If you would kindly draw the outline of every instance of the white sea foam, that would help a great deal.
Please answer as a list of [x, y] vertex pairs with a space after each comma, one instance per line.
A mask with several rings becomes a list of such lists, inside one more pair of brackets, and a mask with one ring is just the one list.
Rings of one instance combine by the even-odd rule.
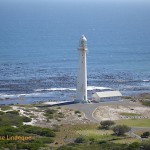
[[48, 97], [52, 94], [50, 93], [31, 93], [29, 94], [16, 94], [12, 95], [8, 94], [0, 94], [0, 99], [5, 99], [3, 100], [8, 99], [13, 99], [17, 98], [21, 99], [22, 98], [35, 97]]
[[150, 80], [143, 80], [143, 82], [150, 82]]
[[[33, 90], [37, 92], [48, 91], [76, 91], [76, 88], [50, 88], [46, 89], [39, 89]], [[99, 87], [93, 86], [89, 86], [88, 85], [87, 90], [91, 91], [92, 90], [111, 90], [111, 88], [105, 87]]]
[[93, 86], [89, 86], [88, 85], [87, 90], [111, 90], [111, 88], [105, 87], [101, 87]]
[[42, 104], [49, 105], [62, 104], [63, 104], [70, 102], [74, 102], [72, 101], [54, 101], [56, 102], [52, 101], [50, 102], [45, 102]]
[[50, 88], [46, 89], [39, 89], [33, 90], [37, 92], [46, 91], [67, 91], [68, 90], [73, 91], [77, 90], [74, 88]]

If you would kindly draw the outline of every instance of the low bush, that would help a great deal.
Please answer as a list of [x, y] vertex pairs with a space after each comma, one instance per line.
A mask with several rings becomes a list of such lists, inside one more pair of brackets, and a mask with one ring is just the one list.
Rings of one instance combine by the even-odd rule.
[[54, 139], [47, 137], [42, 137], [44, 138], [39, 138], [35, 140], [36, 143], [40, 143], [40, 142], [44, 144], [49, 144], [54, 142]]
[[148, 132], [144, 132], [141, 136], [143, 138], [148, 138], [150, 136], [150, 132], [146, 131]]
[[48, 109], [44, 112], [47, 114], [53, 114], [57, 111], [53, 109], [52, 109]]
[[76, 109], [75, 114], [81, 114], [81, 112], [77, 110]]
[[6, 112], [8, 113], [4, 113], [3, 115], [0, 115], [0, 121], [1, 119], [0, 124], [0, 126], [18, 126], [22, 125], [23, 121], [22, 122], [22, 118], [23, 117], [19, 116], [20, 115], [15, 112], [15, 113]]
[[4, 115], [6, 113], [1, 111], [0, 110], [0, 115]]
[[114, 133], [118, 136], [124, 135], [125, 133], [130, 131], [130, 127], [129, 127], [125, 125], [117, 125], [114, 127], [113, 128]]
[[57, 118], [64, 118], [65, 117], [63, 113], [59, 112], [57, 116], [59, 117]]
[[110, 127], [111, 126], [115, 124], [115, 122], [110, 120], [105, 120], [107, 121], [101, 121], [100, 124], [102, 129], [104, 129], [108, 130]]
[[54, 117], [54, 113], [56, 113], [56, 110], [52, 109], [47, 109], [44, 114], [47, 118], [48, 119], [53, 119]]
[[80, 137], [76, 138], [74, 142], [77, 143], [85, 143], [86, 141], [87, 140], [83, 137]]
[[30, 133], [36, 134], [42, 136], [50, 137], [54, 137], [55, 135], [54, 131], [50, 129], [46, 128], [44, 128], [33, 126], [28, 125], [23, 128], [25, 128], [25, 132]]
[[19, 115], [19, 112], [15, 110], [13, 111], [7, 111], [6, 113], [17, 115]]
[[130, 144], [129, 143], [128, 150], [138, 150], [140, 147], [140, 143], [136, 142], [134, 142]]
[[12, 107], [8, 106], [2, 106], [0, 107], [1, 109], [2, 110], [4, 111], [12, 109]]
[[150, 140], [146, 140], [140, 144], [141, 149], [144, 150], [150, 150]]
[[23, 122], [31, 122], [33, 120], [31, 118], [24, 116], [22, 118]]

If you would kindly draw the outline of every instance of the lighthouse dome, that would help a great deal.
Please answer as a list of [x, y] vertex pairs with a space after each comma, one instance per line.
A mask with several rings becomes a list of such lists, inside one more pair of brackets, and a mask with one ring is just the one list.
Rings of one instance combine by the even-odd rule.
[[82, 34], [81, 41], [83, 41], [87, 42], [87, 40], [85, 36], [83, 35]]
[[87, 40], [85, 36], [83, 34], [82, 37], [81, 37], [79, 46], [82, 47], [86, 48], [87, 46]]

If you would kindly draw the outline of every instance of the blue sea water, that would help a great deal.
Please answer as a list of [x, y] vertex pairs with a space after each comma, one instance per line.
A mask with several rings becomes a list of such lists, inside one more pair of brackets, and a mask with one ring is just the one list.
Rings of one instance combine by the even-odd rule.
[[150, 91], [150, 6], [150, 2], [146, 1], [135, 1], [131, 2], [110, 0], [105, 1], [79, 1], [75, 2], [63, 1], [33, 1], [35, 0], [27, 1], [20, 1], [16, 0], [12, 1], [6, 0], [0, 0], [0, 99], [1, 99], [0, 103], [32, 103], [37, 101], [54, 100], [69, 100], [75, 98], [75, 91], [57, 90], [59, 91], [50, 90], [50, 88], [75, 88], [78, 63], [78, 51], [77, 51], [79, 40], [82, 34], [85, 34], [88, 40], [88, 54], [87, 58], [88, 72], [88, 85], [93, 86], [108, 87], [119, 90], [125, 95], [141, 93]]

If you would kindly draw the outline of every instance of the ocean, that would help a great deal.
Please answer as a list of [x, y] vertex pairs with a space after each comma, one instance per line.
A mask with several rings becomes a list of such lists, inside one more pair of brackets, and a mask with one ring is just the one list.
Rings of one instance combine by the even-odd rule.
[[[74, 2], [65, 0], [60, 1], [36, 0], [27, 1], [9, 0], [0, 0], [0, 104], [14, 104], [19, 103], [26, 104], [50, 100], [73, 100], [75, 96], [76, 81], [78, 62], [78, 52], [79, 40], [82, 34], [86, 36], [88, 43], [87, 68], [88, 66], [88, 85], [90, 86], [111, 88], [116, 90], [120, 90], [123, 95], [133, 95], [150, 91], [150, 6], [150, 2], [146, 1], [119, 1], [115, 0], [99, 1], [87, 1], [83, 0]], [[88, 96], [91, 97], [91, 91]]]

